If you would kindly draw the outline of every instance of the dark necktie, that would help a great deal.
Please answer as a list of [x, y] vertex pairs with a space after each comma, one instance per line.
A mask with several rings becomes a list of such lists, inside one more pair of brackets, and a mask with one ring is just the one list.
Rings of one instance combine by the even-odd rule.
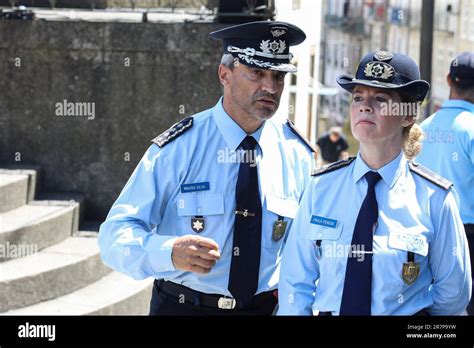
[[240, 308], [244, 308], [250, 306], [258, 285], [260, 261], [261, 245], [262, 211], [259, 189], [256, 163], [249, 163], [248, 159], [255, 160], [255, 155], [248, 156], [249, 151], [254, 151], [257, 142], [253, 137], [247, 136], [241, 143], [242, 148], [247, 152], [240, 164], [236, 188], [236, 206], [233, 241], [233, 246], [231, 264], [228, 288]]
[[[378, 217], [378, 206], [375, 193], [375, 185], [382, 178], [377, 172], [369, 171], [365, 176], [368, 186], [367, 193], [359, 212], [353, 234], [351, 245], [351, 251], [348, 258], [342, 299], [340, 311], [340, 315], [371, 315], [371, 296], [372, 274], [372, 257], [373, 235], [375, 230]], [[365, 252], [361, 255], [360, 251]]]

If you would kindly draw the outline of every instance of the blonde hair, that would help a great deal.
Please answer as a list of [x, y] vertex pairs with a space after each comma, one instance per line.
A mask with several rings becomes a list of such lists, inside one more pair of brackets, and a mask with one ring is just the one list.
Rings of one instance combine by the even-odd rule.
[[403, 143], [402, 147], [406, 157], [410, 160], [417, 156], [421, 150], [421, 142], [423, 138], [423, 132], [421, 127], [418, 124], [414, 123], [412, 125], [404, 128], [403, 131]]
[[[416, 119], [421, 116], [421, 110], [417, 109], [418, 112], [415, 112], [412, 116], [414, 117], [415, 121], [412, 125], [404, 128], [402, 133], [403, 139], [402, 147], [406, 157], [410, 160], [417, 156], [421, 152], [422, 146], [421, 141], [422, 143], [424, 133], [421, 127], [417, 123], [416, 125]], [[420, 106], [423, 105], [422, 102], [416, 100], [413, 96], [403, 93], [399, 93], [402, 102], [415, 103], [419, 104]]]

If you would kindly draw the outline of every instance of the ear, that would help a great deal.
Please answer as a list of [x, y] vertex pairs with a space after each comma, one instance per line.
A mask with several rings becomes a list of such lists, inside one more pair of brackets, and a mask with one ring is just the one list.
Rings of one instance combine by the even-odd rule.
[[402, 126], [405, 128], [406, 127], [408, 127], [415, 123], [415, 117], [413, 116], [405, 116], [402, 122]]
[[228, 87], [231, 82], [232, 76], [232, 72], [229, 68], [222, 64], [220, 64], [218, 70], [218, 77], [220, 82], [223, 87]]
[[449, 73], [446, 78], [447, 82], [449, 87], [452, 87], [452, 84], [453, 82], [451, 77]]

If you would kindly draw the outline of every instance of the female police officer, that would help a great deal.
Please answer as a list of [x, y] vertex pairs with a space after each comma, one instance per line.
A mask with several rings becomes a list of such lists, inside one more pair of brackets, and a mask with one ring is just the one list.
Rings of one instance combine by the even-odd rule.
[[463, 314], [471, 296], [470, 262], [466, 241], [456, 202], [457, 197], [449, 182], [409, 160], [419, 149], [420, 130], [414, 123], [415, 112], [409, 109], [423, 101], [429, 89], [429, 83], [420, 79], [418, 67], [412, 59], [402, 54], [381, 51], [366, 55], [360, 63], [355, 78], [344, 75], [338, 78], [339, 85], [353, 94], [350, 115], [352, 133], [361, 145], [357, 157], [321, 168], [313, 173], [313, 179], [307, 187], [287, 241], [282, 262], [279, 290], [279, 314], [292, 314], [309, 315], [316, 310], [321, 315], [413, 315], [417, 314], [450, 315]]

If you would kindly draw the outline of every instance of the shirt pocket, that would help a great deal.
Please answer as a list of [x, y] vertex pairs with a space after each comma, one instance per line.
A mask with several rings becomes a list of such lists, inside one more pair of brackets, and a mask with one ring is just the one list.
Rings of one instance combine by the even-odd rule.
[[224, 231], [224, 195], [220, 193], [192, 193], [182, 193], [178, 195], [177, 202], [177, 214], [180, 221], [180, 235], [197, 235], [213, 239], [218, 245], [221, 250]]
[[275, 249], [280, 248], [288, 233], [292, 222], [296, 215], [299, 204], [297, 200], [289, 197], [283, 198], [272, 195], [266, 195], [266, 208], [269, 213], [269, 219], [264, 227], [262, 231], [262, 246], [265, 248]]
[[[317, 224], [310, 223], [308, 227], [307, 236], [313, 243], [315, 250], [316, 256], [320, 261], [324, 255], [329, 256], [336, 256], [335, 253], [340, 252], [344, 252], [343, 247], [339, 240], [340, 240], [343, 228], [343, 224], [338, 221], [334, 227], [324, 226]], [[338, 249], [338, 244], [341, 246]], [[343, 256], [342, 254], [337, 256]]]
[[314, 241], [318, 240], [335, 241], [339, 240], [342, 233], [342, 223], [338, 221], [335, 227], [331, 227], [323, 226], [311, 223], [309, 224], [308, 237]]
[[[391, 269], [396, 270], [396, 274], [391, 277], [392, 281], [390, 283], [391, 289], [401, 293], [415, 283], [422, 273], [427, 271], [429, 248], [429, 243], [426, 235], [427, 231], [426, 227], [412, 227], [412, 228], [390, 230], [388, 240], [388, 256], [390, 260], [386, 259], [387, 269]], [[412, 267], [408, 267], [408, 256], [410, 252], [413, 253], [413, 259], [415, 263]]]
[[334, 227], [324, 226], [311, 223], [308, 225], [307, 238], [313, 243], [315, 256], [318, 261], [320, 272], [319, 285], [322, 292], [327, 288], [328, 284], [339, 283], [343, 277], [345, 264], [347, 261], [347, 254], [348, 250], [342, 242], [341, 237], [343, 230], [343, 223], [339, 221]]

